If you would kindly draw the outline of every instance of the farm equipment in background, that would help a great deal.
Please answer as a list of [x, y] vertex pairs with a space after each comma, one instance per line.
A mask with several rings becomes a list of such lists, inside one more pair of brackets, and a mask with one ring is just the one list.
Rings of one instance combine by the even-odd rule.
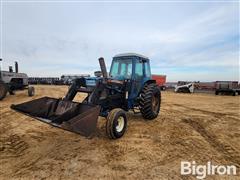
[[29, 77], [28, 80], [29, 84], [36, 84], [51, 85], [63, 85], [63, 82], [57, 77]]
[[35, 84], [52, 85], [71, 85], [74, 80], [75, 79], [83, 77], [90, 77], [90, 75], [88, 74], [76, 74], [74, 75], [62, 75], [61, 78], [55, 77], [30, 77], [28, 78], [29, 82], [29, 84]]
[[[58, 99], [47, 97], [45, 97], [27, 102], [17, 105], [12, 105], [11, 108], [31, 116], [35, 117], [40, 120], [61, 128], [87, 136], [92, 135], [96, 128], [98, 116], [106, 117], [106, 132], [109, 138], [116, 139], [122, 137], [126, 130], [127, 126], [127, 120], [126, 111], [132, 110], [134, 113], [141, 113], [144, 119], [150, 120], [154, 119], [158, 116], [160, 109], [161, 97], [161, 93], [155, 82], [151, 77], [150, 65], [148, 57], [132, 53], [127, 53], [125, 54], [120, 54], [113, 57], [109, 75], [107, 72], [105, 63], [103, 58], [99, 58], [102, 77], [84, 77], [75, 79], [73, 83], [70, 87], [66, 95], [63, 99]], [[78, 92], [87, 93], [87, 96], [82, 103], [74, 102], [72, 101]]]
[[193, 93], [194, 91], [194, 83], [188, 83], [186, 84], [180, 85], [176, 85], [175, 88], [175, 92], [178, 93]]
[[153, 74], [152, 77], [152, 79], [156, 81], [156, 83], [159, 87], [161, 90], [166, 90], [166, 84], [165, 86], [166, 82], [166, 75], [159, 75]]
[[220, 94], [231, 95], [235, 96], [240, 94], [240, 90], [239, 86], [238, 81], [216, 81], [216, 87], [215, 94], [218, 95]]
[[70, 74], [66, 75], [62, 75], [61, 77], [61, 81], [62, 81], [64, 85], [71, 85], [75, 79], [85, 77], [90, 77], [90, 75], [88, 74]]
[[[35, 91], [34, 88], [35, 87], [29, 86], [28, 81], [28, 76], [24, 73], [19, 73], [18, 70], [18, 64], [19, 63], [15, 62], [15, 72], [13, 72], [13, 70], [12, 66], [9, 66], [9, 71], [2, 71], [1, 66], [0, 69], [0, 100], [4, 99], [8, 92], [9, 92], [10, 95], [14, 95], [15, 93], [15, 91], [20, 90], [28, 89], [28, 94], [29, 96], [33, 96]], [[1, 59], [0, 59], [1, 62], [3, 60]]]

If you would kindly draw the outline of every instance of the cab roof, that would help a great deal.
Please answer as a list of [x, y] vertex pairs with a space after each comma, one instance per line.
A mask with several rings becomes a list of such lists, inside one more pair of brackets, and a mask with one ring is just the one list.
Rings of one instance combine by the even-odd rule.
[[118, 54], [114, 56], [114, 58], [119, 57], [124, 57], [131, 56], [140, 57], [144, 59], [149, 59], [149, 58], [143, 55], [135, 53], [121, 53], [123, 54]]

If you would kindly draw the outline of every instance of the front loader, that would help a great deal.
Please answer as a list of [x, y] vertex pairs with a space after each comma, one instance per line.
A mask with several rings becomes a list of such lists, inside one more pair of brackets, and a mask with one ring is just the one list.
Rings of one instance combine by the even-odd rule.
[[[70, 87], [65, 97], [61, 99], [52, 98], [48, 97], [44, 97], [20, 104], [11, 106], [13, 109], [31, 116], [55, 126], [74, 132], [78, 133], [84, 136], [91, 136], [94, 132], [96, 128], [98, 116], [106, 117], [106, 132], [109, 138], [114, 139], [122, 137], [126, 130], [127, 126], [127, 119], [126, 112], [131, 110], [140, 112], [144, 119], [151, 120], [156, 118], [159, 114], [161, 101], [161, 94], [159, 89], [156, 84], [155, 80], [151, 79], [150, 65], [148, 57], [132, 53], [114, 55], [109, 75], [107, 72], [105, 63], [103, 58], [99, 58], [102, 77], [89, 77], [76, 79]], [[77, 93], [87, 93], [87, 97], [81, 103], [75, 102], [73, 100]]]

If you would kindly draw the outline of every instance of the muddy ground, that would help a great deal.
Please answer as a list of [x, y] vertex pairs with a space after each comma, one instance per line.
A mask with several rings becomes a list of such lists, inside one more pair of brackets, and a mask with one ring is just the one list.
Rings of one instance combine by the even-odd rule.
[[[0, 179], [98, 179], [195, 179], [195, 176], [180, 176], [180, 161], [196, 161], [197, 164], [206, 164], [209, 160], [214, 164], [226, 164], [237, 165], [238, 176], [208, 176], [208, 179], [239, 179], [240, 157], [240, 96], [236, 97], [230, 96], [216, 96], [212, 94], [176, 94], [172, 92], [162, 92], [162, 103], [161, 112], [157, 119], [153, 121], [146, 121], [142, 119], [141, 115], [135, 115], [132, 113], [128, 113], [129, 119], [128, 129], [124, 137], [118, 140], [109, 140], [105, 134], [105, 118], [99, 118], [98, 130], [92, 139], [88, 139], [73, 133], [56, 128], [14, 111], [8, 107], [13, 103], [19, 103], [43, 96], [62, 97], [68, 89], [64, 86], [36, 86], [36, 97], [28, 97], [26, 91], [17, 92], [15, 96], [7, 96], [0, 104]], [[83, 96], [77, 96], [76, 101], [81, 100]]]

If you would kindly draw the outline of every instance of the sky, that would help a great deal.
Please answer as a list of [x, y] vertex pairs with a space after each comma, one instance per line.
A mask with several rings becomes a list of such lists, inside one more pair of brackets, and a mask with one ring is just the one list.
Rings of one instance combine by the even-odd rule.
[[116, 54], [130, 52], [142, 54], [149, 57], [151, 65], [152, 74], [167, 74], [167, 81], [176, 81], [180, 80], [195, 81], [240, 80], [239, 63], [239, 2], [235, 1], [229, 2], [209, 2], [205, 1], [189, 2], [111, 2], [56, 2], [52, 1], [46, 2], [35, 2], [1, 1], [1, 48], [2, 68], [7, 70], [9, 65], [13, 65], [14, 61], [18, 61], [20, 71], [26, 73], [30, 76], [39, 76], [43, 77], [52, 76], [59, 77], [63, 74], [80, 74], [85, 73], [92, 74], [99, 69], [98, 58], [104, 57], [109, 70], [112, 58]]

